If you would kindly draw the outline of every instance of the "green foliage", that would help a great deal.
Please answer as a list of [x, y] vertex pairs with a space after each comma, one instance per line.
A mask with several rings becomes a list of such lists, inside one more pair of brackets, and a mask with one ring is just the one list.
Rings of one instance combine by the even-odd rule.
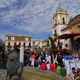
[[[50, 50], [56, 50], [57, 49], [54, 43], [55, 41], [51, 38], [53, 37], [49, 37], [50, 41], [51, 41], [51, 45]], [[53, 58], [51, 53], [51, 63], [53, 63]], [[52, 53], [55, 54], [57, 53]]]
[[61, 75], [61, 76], [65, 77], [67, 73], [65, 68], [63, 67], [57, 66], [57, 74]]
[[49, 38], [51, 42], [51, 46], [50, 50], [54, 50], [57, 49], [54, 43], [55, 41], [51, 38], [53, 37], [49, 37]]
[[18, 54], [14, 51], [11, 53], [10, 53], [9, 57], [6, 68], [7, 68], [7, 71], [9, 75], [14, 75], [18, 74], [18, 70], [20, 66], [19, 57], [18, 59]]
[[67, 74], [66, 69], [65, 68], [61, 68], [61, 76], [65, 77]]

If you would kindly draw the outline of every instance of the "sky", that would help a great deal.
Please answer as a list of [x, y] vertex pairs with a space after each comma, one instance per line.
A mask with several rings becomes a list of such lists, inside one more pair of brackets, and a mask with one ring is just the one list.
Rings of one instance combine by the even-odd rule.
[[4, 39], [6, 33], [7, 34], [23, 35], [28, 35], [33, 37], [36, 38], [48, 38], [52, 33], [52, 28], [53, 24], [52, 19], [53, 16], [56, 11], [56, 10], [59, 5], [60, 2], [62, 8], [68, 12], [69, 16], [70, 17], [68, 18], [73, 17], [79, 14], [80, 14], [80, 0], [0, 0], [0, 38]]

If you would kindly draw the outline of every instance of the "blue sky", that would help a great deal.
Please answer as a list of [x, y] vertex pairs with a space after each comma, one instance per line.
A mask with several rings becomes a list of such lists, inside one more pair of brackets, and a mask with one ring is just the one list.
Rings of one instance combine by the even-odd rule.
[[4, 35], [7, 34], [15, 34], [30, 35], [34, 37], [35, 38], [47, 38], [52, 32], [51, 27], [53, 26], [52, 23], [52, 19], [53, 15], [55, 12], [59, 4], [60, 1], [61, 6], [69, 13], [69, 17], [73, 17], [78, 14], [80, 13], [80, 0], [0, 0], [0, 38], [4, 38]]

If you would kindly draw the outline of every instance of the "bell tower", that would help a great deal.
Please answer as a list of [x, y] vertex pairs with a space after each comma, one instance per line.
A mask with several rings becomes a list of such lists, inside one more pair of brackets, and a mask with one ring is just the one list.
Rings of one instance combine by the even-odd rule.
[[[53, 30], [52, 37], [54, 39], [56, 39], [56, 37], [66, 33], [68, 32], [63, 32], [63, 30], [67, 27], [68, 23], [68, 15], [67, 11], [65, 11], [61, 6], [59, 2], [59, 5], [57, 9], [56, 10], [56, 11], [53, 16], [53, 25], [52, 32]], [[61, 41], [61, 38], [59, 42], [62, 44], [62, 48], [66, 48], [65, 47], [66, 42], [68, 45], [69, 41], [70, 40], [66, 40], [66, 41], [62, 39]], [[54, 43], [58, 45], [58, 39], [57, 42]]]
[[56, 31], [57, 35], [61, 35], [61, 33], [62, 35], [61, 30], [67, 26], [68, 22], [68, 15], [67, 11], [65, 11], [61, 6], [59, 2], [59, 5], [57, 9], [55, 14], [53, 16], [53, 33], [54, 35]]

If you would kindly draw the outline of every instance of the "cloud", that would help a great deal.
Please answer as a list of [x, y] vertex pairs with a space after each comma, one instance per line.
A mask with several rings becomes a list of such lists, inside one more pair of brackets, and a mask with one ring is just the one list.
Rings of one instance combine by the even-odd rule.
[[0, 8], [1, 8], [9, 6], [11, 6], [14, 2], [15, 4], [17, 0], [6, 0], [8, 1], [4, 0], [0, 0]]
[[[22, 32], [25, 32], [24, 34], [28, 34], [26, 32], [29, 32], [33, 34], [34, 32], [34, 34], [37, 33], [42, 34], [47, 32], [51, 32], [51, 28], [53, 25], [52, 18], [54, 14], [55, 13], [57, 8], [59, 4], [60, 1], [61, 5], [64, 9], [65, 10], [67, 10], [69, 14], [69, 16], [73, 16], [77, 15], [80, 11], [80, 0], [45, 0], [47, 1], [43, 0], [6, 0], [8, 1], [4, 0], [0, 0], [0, 22], [4, 24], [5, 26], [6, 24], [5, 28], [8, 27], [9, 27], [13, 34], [14, 32], [15, 31], [16, 34], [19, 30], [21, 32], [22, 29]], [[1, 25], [2, 27], [4, 26], [2, 25]], [[13, 32], [13, 28], [14, 30]], [[12, 31], [11, 29], [12, 28]]]

